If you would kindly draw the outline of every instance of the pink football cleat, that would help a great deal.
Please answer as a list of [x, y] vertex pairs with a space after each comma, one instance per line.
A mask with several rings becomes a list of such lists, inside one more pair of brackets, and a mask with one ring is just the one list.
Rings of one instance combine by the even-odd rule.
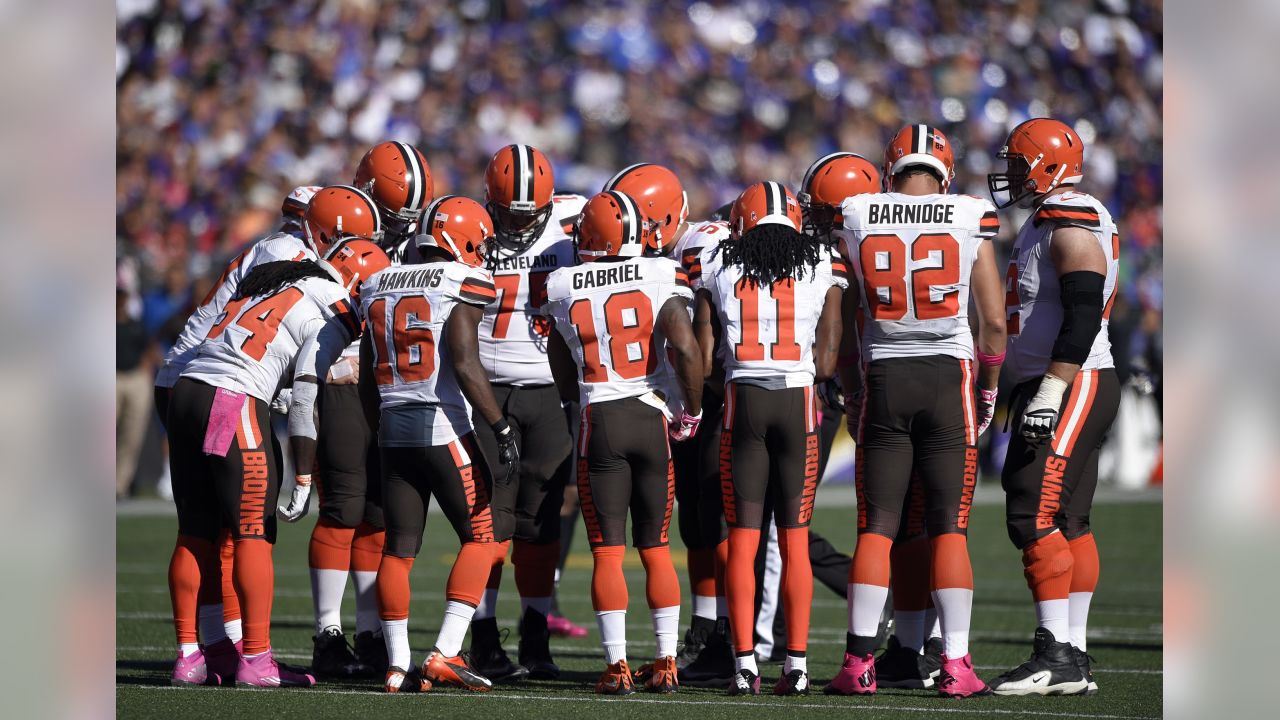
[[562, 616], [552, 614], [547, 616], [547, 627], [551, 635], [573, 638], [580, 638], [585, 637], [589, 634], [587, 628], [576, 624], [567, 618]]
[[185, 657], [180, 654], [175, 662], [171, 680], [171, 685], [204, 685], [209, 679], [209, 674], [205, 656], [199, 649]]
[[241, 656], [236, 673], [236, 682], [239, 684], [265, 688], [288, 687], [313, 687], [316, 683], [315, 677], [308, 673], [296, 671], [280, 665], [274, 660], [271, 650], [254, 657]]
[[842, 667], [834, 678], [824, 689], [824, 694], [837, 695], [871, 695], [877, 691], [874, 656], [870, 653], [863, 658], [846, 653]]
[[942, 669], [937, 681], [940, 695], [945, 697], [962, 698], [991, 695], [993, 691], [975, 674], [970, 655], [966, 654], [962, 658], [951, 659], [944, 656]]
[[237, 668], [241, 657], [236, 645], [229, 638], [225, 638], [203, 649], [209, 673], [217, 678], [214, 684], [221, 684], [234, 685], [235, 681]]

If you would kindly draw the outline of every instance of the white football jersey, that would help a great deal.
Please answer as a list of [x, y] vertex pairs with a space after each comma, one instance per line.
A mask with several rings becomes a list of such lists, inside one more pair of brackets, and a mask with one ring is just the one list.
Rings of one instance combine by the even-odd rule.
[[1104, 288], [1104, 309], [1101, 328], [1094, 340], [1089, 356], [1082, 369], [1114, 368], [1109, 339], [1109, 318], [1115, 298], [1119, 266], [1119, 233], [1113, 218], [1100, 201], [1090, 195], [1073, 191], [1064, 191], [1046, 198], [1020, 229], [1006, 274], [1006, 305], [1009, 342], [1004, 368], [1017, 383], [1042, 376], [1048, 369], [1053, 346], [1060, 330], [1063, 315], [1058, 274], [1050, 255], [1050, 243], [1053, 231], [1062, 226], [1080, 227], [1093, 232], [1108, 262]]
[[376, 274], [361, 285], [360, 303], [373, 351], [373, 367], [382, 409], [412, 405], [431, 407], [434, 416], [431, 425], [431, 445], [444, 445], [472, 430], [470, 407], [458, 384], [443, 332], [447, 320], [458, 302], [483, 307], [495, 301], [495, 291], [490, 272], [455, 262], [434, 262], [423, 264], [393, 267]]
[[678, 242], [674, 254], [688, 274], [691, 287], [694, 291], [701, 288], [705, 270], [713, 271], [718, 265], [719, 253], [712, 253], [722, 241], [729, 238], [730, 234], [728, 223], [723, 221], [706, 221], [699, 223], [690, 223], [690, 227]]
[[876, 193], [851, 196], [842, 203], [843, 227], [835, 230], [844, 257], [854, 270], [861, 298], [860, 329], [864, 362], [887, 358], [944, 355], [973, 360], [973, 340], [968, 318], [970, 275], [981, 243], [997, 235], [1000, 221], [991, 202], [973, 196], [940, 194], [914, 196], [897, 193]]
[[578, 195], [556, 195], [553, 199], [552, 216], [541, 236], [525, 252], [513, 253], [495, 245], [486, 264], [492, 273], [499, 301], [487, 307], [480, 328], [480, 359], [491, 382], [527, 386], [552, 384], [553, 380], [547, 358], [548, 324], [539, 311], [545, 299], [545, 290], [548, 277], [556, 268], [573, 267], [577, 262], [571, 232], [586, 199]]
[[[722, 252], [704, 253], [702, 272], [702, 288], [709, 293], [722, 330], [719, 352], [726, 374], [726, 382], [738, 382], [770, 389], [812, 386], [815, 374], [813, 351], [819, 318], [823, 309], [827, 292], [831, 287], [848, 288], [845, 262], [824, 249], [816, 268], [805, 267], [802, 279], [777, 280], [772, 286], [760, 286], [745, 280], [740, 266], [725, 264], [721, 261]], [[715, 267], [709, 270], [708, 263], [715, 263]]]
[[547, 283], [547, 301], [541, 311], [555, 321], [555, 326], [566, 342], [579, 368], [580, 403], [584, 407], [592, 403], [656, 394], [665, 411], [674, 413], [681, 404], [674, 373], [667, 356], [666, 342], [657, 326], [660, 309], [672, 297], [692, 299], [686, 272], [673, 259], [641, 257], [618, 261], [598, 261], [553, 272]]
[[187, 365], [194, 357], [197, 349], [238, 288], [242, 278], [258, 265], [268, 262], [287, 260], [298, 261], [307, 259], [315, 260], [316, 256], [303, 242], [299, 236], [286, 232], [278, 232], [256, 242], [231, 261], [188, 320], [174, 344], [165, 357], [155, 382], [156, 387], [171, 388]]
[[[245, 393], [269, 403], [285, 381], [307, 374], [322, 378], [329, 366], [360, 331], [360, 322], [352, 308], [348, 292], [332, 280], [309, 276], [272, 294], [229, 301], [181, 375], [226, 389]], [[303, 346], [311, 347], [314, 354], [303, 357]]]

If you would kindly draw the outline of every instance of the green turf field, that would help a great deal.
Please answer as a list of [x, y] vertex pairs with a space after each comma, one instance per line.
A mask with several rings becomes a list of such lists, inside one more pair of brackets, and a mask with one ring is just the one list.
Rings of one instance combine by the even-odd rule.
[[[790, 711], [814, 718], [859, 715], [878, 718], [983, 716], [1004, 717], [1146, 718], [1162, 716], [1162, 673], [1161, 506], [1155, 502], [1096, 506], [1093, 517], [1102, 555], [1102, 580], [1091, 610], [1090, 646], [1101, 693], [1095, 697], [944, 700], [926, 691], [884, 690], [870, 700], [814, 695], [801, 698], [728, 698], [720, 692], [687, 688], [672, 696], [633, 695], [625, 698], [600, 699], [590, 693], [603, 662], [589, 600], [590, 555], [580, 534], [560, 589], [560, 605], [574, 620], [592, 627], [591, 635], [582, 640], [553, 639], [553, 651], [564, 672], [561, 681], [504, 686], [482, 696], [444, 689], [423, 695], [384, 695], [377, 684], [324, 683], [310, 690], [269, 691], [217, 688], [170, 688], [167, 683], [175, 650], [165, 574], [176, 527], [171, 517], [121, 517], [117, 525], [117, 713], [124, 718], [262, 717], [301, 718], [495, 717], [614, 718], [766, 718]], [[973, 508], [970, 538], [976, 584], [972, 652], [981, 676], [988, 678], [1026, 659], [1035, 622], [1017, 552], [1007, 543], [1000, 506], [980, 505]], [[313, 626], [306, 561], [310, 517], [298, 526], [283, 526], [277, 549], [273, 641], [278, 657], [293, 664], [309, 664]], [[415, 661], [431, 647], [443, 602], [443, 586], [457, 545], [442, 516], [431, 515], [423, 551], [414, 569], [414, 601], [411, 632]], [[809, 667], [816, 688], [825, 684], [841, 662], [846, 622], [845, 602], [820, 585], [815, 589]], [[652, 654], [653, 644], [638, 558], [633, 556], [626, 565], [633, 612], [628, 624], [632, 665], [637, 666]], [[820, 497], [813, 525], [842, 550], [853, 549], [852, 508], [823, 508]], [[508, 646], [514, 657], [514, 627], [519, 600], [505, 593], [499, 611], [500, 624], [513, 627]], [[766, 689], [777, 677], [780, 666], [762, 666]], [[354, 602], [348, 595], [345, 620], [349, 632], [354, 626]], [[509, 567], [503, 587], [514, 589]], [[688, 623], [689, 600], [686, 596], [683, 622]], [[683, 552], [673, 554], [682, 569]]]

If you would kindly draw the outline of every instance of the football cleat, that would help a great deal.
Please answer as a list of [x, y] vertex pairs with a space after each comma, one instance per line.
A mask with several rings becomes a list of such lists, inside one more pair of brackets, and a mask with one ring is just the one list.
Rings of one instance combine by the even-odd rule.
[[[1088, 653], [1074, 646], [1072, 648], [1075, 655], [1077, 664], [1082, 674], [1087, 682], [1087, 689], [1081, 694], [1090, 695], [1098, 694], [1099, 688], [1092, 674], [1091, 667], [1091, 663], [1094, 659]], [[211, 668], [212, 670], [212, 663], [210, 663]]]
[[246, 685], [265, 688], [290, 687], [314, 687], [317, 679], [311, 674], [299, 669], [277, 663], [274, 658], [272, 652], [268, 651], [253, 657], [242, 656], [236, 671], [236, 685]]
[[492, 682], [487, 678], [472, 668], [465, 657], [461, 655], [449, 658], [444, 657], [439, 651], [433, 649], [423, 666], [422, 673], [424, 679], [433, 685], [459, 687], [474, 692], [486, 692], [492, 689]]
[[679, 687], [677, 665], [674, 657], [669, 656], [657, 659], [653, 663], [642, 666], [635, 672], [633, 678], [635, 683], [642, 684], [646, 692], [650, 692], [667, 694], [676, 692]]
[[1069, 643], [1059, 642], [1045, 627], [1036, 628], [1032, 654], [1026, 662], [992, 680], [989, 685], [996, 695], [1073, 695], [1087, 692], [1088, 682], [1077, 662], [1073, 648]]
[[313, 651], [311, 670], [317, 677], [342, 678], [351, 678], [367, 674], [367, 670], [356, 659], [341, 629], [335, 626], [329, 626], [313, 638]]
[[992, 691], [974, 672], [970, 655], [967, 654], [960, 658], [953, 659], [944, 657], [942, 669], [938, 678], [938, 691], [941, 696], [953, 698], [964, 698], [991, 695]]
[[[890, 636], [887, 647], [875, 661], [877, 687], [915, 689], [932, 688], [941, 669], [940, 638], [931, 639], [926, 645], [925, 653], [921, 654], [901, 645], [895, 636]], [[929, 654], [932, 648], [935, 654]]]
[[692, 686], [705, 687], [728, 687], [733, 680], [736, 671], [733, 651], [728, 640], [728, 625], [726, 617], [716, 620], [713, 631], [706, 637], [704, 646], [693, 661], [685, 667], [680, 669], [679, 677], [681, 683]]
[[780, 696], [808, 695], [810, 691], [810, 679], [804, 670], [795, 669], [782, 675], [776, 683], [773, 689], [773, 695]]
[[425, 679], [416, 671], [409, 671], [393, 666], [388, 668], [385, 676], [383, 690], [388, 693], [411, 692], [426, 692], [432, 689], [431, 682]]
[[236, 645], [229, 638], [225, 638], [203, 649], [205, 659], [211, 679], [216, 676], [215, 684], [234, 685], [236, 671], [241, 657]]
[[472, 638], [469, 655], [472, 667], [495, 684], [517, 682], [529, 675], [529, 670], [512, 662], [502, 646], [502, 635], [497, 627], [496, 617], [473, 621], [471, 628]]
[[608, 666], [598, 680], [594, 690], [597, 694], [620, 695], [629, 695], [635, 692], [632, 673], [626, 661], [622, 660]]
[[197, 649], [196, 651], [184, 657], [180, 652], [175, 662], [171, 678], [171, 685], [203, 685], [211, 681], [217, 685], [217, 677], [210, 677], [205, 656], [201, 650]]
[[354, 639], [354, 655], [358, 663], [366, 668], [371, 675], [383, 674], [388, 670], [389, 664], [385, 640], [381, 634], [370, 631], [358, 632]]
[[824, 689], [824, 694], [835, 695], [870, 695], [875, 693], [877, 689], [876, 664], [872, 654], [860, 657], [846, 653], [841, 669], [828, 685]]
[[553, 613], [547, 616], [547, 623], [548, 629], [551, 634], [559, 637], [578, 638], [586, 637], [589, 633], [588, 629], [571, 621], [566, 617]]
[[715, 621], [695, 615], [692, 619], [690, 627], [686, 631], [682, 648], [677, 657], [677, 667], [682, 671], [695, 661], [706, 645], [707, 639], [715, 631]]
[[741, 669], [736, 672], [728, 689], [728, 694], [732, 696], [745, 695], [759, 695], [761, 680], [758, 674], [746, 669]]
[[553, 660], [549, 647], [550, 633], [548, 625], [548, 618], [532, 608], [527, 608], [519, 626], [520, 640], [518, 646], [518, 663], [525, 668], [528, 678], [538, 680], [553, 680], [559, 678], [560, 670]]

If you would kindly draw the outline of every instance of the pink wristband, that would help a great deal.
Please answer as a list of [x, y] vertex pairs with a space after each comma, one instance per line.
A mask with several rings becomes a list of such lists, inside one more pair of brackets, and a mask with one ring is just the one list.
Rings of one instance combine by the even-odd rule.
[[995, 355], [990, 355], [985, 353], [980, 350], [975, 349], [976, 356], [980, 365], [988, 367], [997, 366], [1002, 364], [1005, 358], [1005, 351]]

